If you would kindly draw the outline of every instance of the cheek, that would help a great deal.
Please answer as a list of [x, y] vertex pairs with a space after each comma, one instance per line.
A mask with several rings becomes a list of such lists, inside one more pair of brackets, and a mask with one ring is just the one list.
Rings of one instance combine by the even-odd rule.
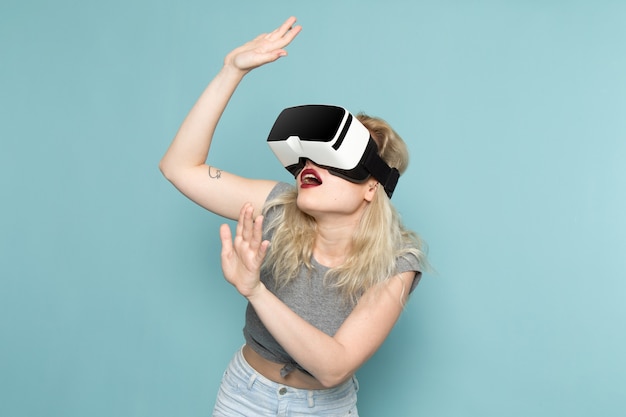
[[364, 195], [360, 187], [350, 184], [342, 187], [338, 187], [328, 194], [328, 203], [338, 207], [342, 207], [350, 212], [361, 206], [364, 202]]

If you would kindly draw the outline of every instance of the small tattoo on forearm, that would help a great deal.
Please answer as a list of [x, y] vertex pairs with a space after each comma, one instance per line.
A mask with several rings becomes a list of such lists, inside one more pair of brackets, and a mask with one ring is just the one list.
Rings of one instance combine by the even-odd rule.
[[[222, 171], [219, 169], [214, 168], [210, 166], [209, 165], [208, 173], [209, 171], [209, 176], [210, 178], [219, 179], [221, 178]], [[212, 170], [216, 171], [213, 174]]]

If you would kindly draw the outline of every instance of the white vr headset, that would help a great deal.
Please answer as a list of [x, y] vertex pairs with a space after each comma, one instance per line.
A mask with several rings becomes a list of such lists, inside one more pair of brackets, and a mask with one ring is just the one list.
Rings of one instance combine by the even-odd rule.
[[325, 105], [304, 105], [284, 109], [274, 123], [267, 140], [268, 144], [285, 168], [295, 176], [302, 170], [307, 159], [328, 170], [330, 173], [355, 183], [362, 183], [372, 176], [383, 186], [388, 196], [391, 197], [399, 177], [399, 171], [389, 166], [378, 154], [378, 147], [365, 126], [355, 117], [342, 107]]

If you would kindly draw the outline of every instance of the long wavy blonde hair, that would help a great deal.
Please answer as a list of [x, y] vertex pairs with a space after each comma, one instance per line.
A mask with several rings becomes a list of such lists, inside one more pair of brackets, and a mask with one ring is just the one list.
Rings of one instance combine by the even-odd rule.
[[[382, 187], [377, 187], [376, 196], [367, 206], [353, 237], [351, 247], [345, 262], [340, 266], [330, 269], [325, 276], [326, 283], [338, 288], [344, 297], [354, 302], [367, 290], [386, 280], [395, 274], [396, 258], [412, 254], [417, 257], [421, 265], [425, 265], [426, 261], [422, 243], [417, 235], [403, 226], [399, 215]], [[315, 219], [297, 208], [297, 190], [294, 189], [269, 202], [264, 211], [279, 206], [283, 207], [267, 226], [273, 232], [272, 243], [263, 267], [272, 271], [277, 287], [285, 285], [297, 275], [300, 268], [303, 264], [310, 270], [314, 267], [311, 262], [317, 230]], [[406, 144], [386, 121], [359, 113], [356, 117], [367, 127], [378, 146], [379, 154], [387, 164], [398, 169], [401, 175], [406, 170], [409, 160]]]

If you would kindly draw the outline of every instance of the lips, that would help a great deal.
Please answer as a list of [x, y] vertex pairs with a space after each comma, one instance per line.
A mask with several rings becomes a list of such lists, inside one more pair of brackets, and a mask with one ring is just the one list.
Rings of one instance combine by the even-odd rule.
[[301, 184], [301, 188], [306, 188], [315, 187], [321, 185], [322, 183], [321, 177], [319, 175], [315, 170], [309, 168], [303, 170], [300, 175]]

